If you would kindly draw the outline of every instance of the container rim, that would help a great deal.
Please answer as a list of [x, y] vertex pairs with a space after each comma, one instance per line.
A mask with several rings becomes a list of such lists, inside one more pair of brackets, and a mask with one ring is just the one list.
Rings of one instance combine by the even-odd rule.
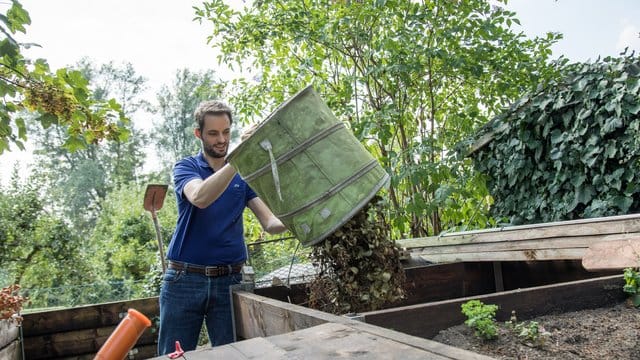
[[306, 87], [299, 91], [277, 107], [263, 120], [259, 123], [254, 132], [251, 136], [243, 141], [232, 151], [227, 155], [226, 160], [230, 163], [236, 155], [244, 148], [254, 134], [258, 132], [269, 120], [277, 115], [286, 106], [294, 100], [309, 92], [314, 90], [312, 84], [306, 85]]

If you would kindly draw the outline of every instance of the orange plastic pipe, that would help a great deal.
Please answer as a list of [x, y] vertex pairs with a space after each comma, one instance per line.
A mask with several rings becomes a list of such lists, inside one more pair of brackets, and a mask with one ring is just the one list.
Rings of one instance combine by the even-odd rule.
[[93, 360], [123, 360], [145, 330], [147, 328], [151, 326], [151, 322], [146, 316], [134, 309], [129, 309], [126, 317], [122, 319], [119, 324], [100, 349]]

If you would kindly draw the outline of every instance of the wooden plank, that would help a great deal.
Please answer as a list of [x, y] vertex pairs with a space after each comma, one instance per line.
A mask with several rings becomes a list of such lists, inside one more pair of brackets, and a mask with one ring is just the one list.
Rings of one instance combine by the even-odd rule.
[[107, 303], [77, 307], [62, 310], [42, 311], [24, 314], [23, 327], [23, 335], [26, 337], [44, 334], [52, 334], [71, 330], [92, 329], [118, 324], [129, 308], [133, 308], [139, 311], [145, 315], [150, 319], [159, 316], [159, 312], [158, 297], [148, 298], [128, 301]]
[[0, 320], [0, 349], [4, 348], [18, 338], [19, 334], [19, 329], [15, 323], [11, 320], [7, 319], [2, 319], [4, 320]]
[[[287, 352], [286, 350], [277, 346], [266, 338], [259, 337], [248, 340], [229, 344], [229, 349], [235, 350], [241, 359], [279, 359], [286, 358]], [[216, 356], [216, 358], [228, 359], [234, 357], [220, 356]]]
[[472, 252], [468, 253], [454, 253], [438, 254], [420, 253], [414, 254], [426, 260], [437, 263], [452, 262], [496, 261], [519, 261], [550, 260], [581, 259], [586, 251], [586, 248], [567, 248], [565, 249], [548, 249], [526, 250], [504, 251], [487, 251], [475, 253]]
[[405, 270], [406, 278], [405, 290], [407, 294], [407, 298], [392, 306], [402, 306], [462, 297], [466, 296], [489, 293], [494, 291], [493, 271], [491, 264], [482, 262], [468, 263], [457, 262], [453, 263], [434, 264], [422, 267], [407, 269]]
[[633, 233], [640, 233], [640, 214], [625, 215], [566, 221], [514, 226], [444, 234], [440, 236], [397, 240], [398, 247], [410, 249], [416, 247], [436, 246], [462, 244], [507, 241], [519, 241], [535, 239], [545, 239], [557, 237], [568, 237], [602, 235]]
[[19, 344], [19, 340], [15, 340], [10, 343], [0, 350], [0, 360], [20, 360], [21, 358], [21, 349]]
[[[185, 359], [194, 360], [205, 360], [214, 359], [235, 360], [260, 359], [287, 359], [286, 354], [286, 350], [279, 348], [265, 338], [258, 337], [212, 348], [206, 348], [185, 352]], [[155, 359], [165, 359], [168, 357], [158, 357]]]
[[[451, 359], [486, 360], [490, 357], [427, 340], [406, 336], [400, 342], [383, 335], [393, 331], [355, 322], [353, 325], [338, 323], [327, 323], [289, 333], [282, 334], [265, 338], [255, 338], [218, 347], [187, 352], [184, 357], [192, 360], [217, 359], [245, 360], [250, 359], [327, 359], [340, 358], [385, 359], [431, 359], [438, 360]], [[431, 348], [425, 349], [422, 342], [430, 344]], [[376, 328], [375, 332], [368, 332], [369, 328]]]
[[[31, 359], [44, 359], [54, 357], [66, 357], [91, 353], [97, 353], [100, 348], [115, 329], [117, 326], [110, 326], [93, 329], [86, 329], [33, 336], [24, 338], [24, 349], [26, 358]], [[156, 344], [157, 333], [147, 329], [138, 340], [136, 345]]]
[[287, 303], [253, 294], [248, 292], [238, 291], [233, 293], [234, 305], [234, 315], [237, 335], [241, 338], [246, 339], [257, 337], [263, 337], [277, 335], [294, 331], [318, 325], [324, 323], [336, 320], [337, 316], [319, 311]]
[[502, 267], [502, 263], [498, 261], [494, 261], [493, 263], [494, 275], [495, 288], [496, 292], [499, 292], [504, 291], [504, 285]]
[[[574, 260], [531, 261], [527, 262], [518, 261], [510, 262], [502, 262], [503, 279], [505, 290], [513, 290], [523, 288], [528, 288], [595, 278], [622, 274], [618, 271], [604, 271], [590, 272], [584, 269], [579, 258]], [[441, 300], [449, 300], [453, 297]]]
[[493, 140], [496, 134], [502, 132], [510, 126], [506, 123], [502, 123], [496, 128], [484, 134], [475, 141], [467, 151], [466, 155], [467, 157], [471, 155], [477, 151], [481, 149]]
[[[134, 347], [129, 353], [126, 360], [144, 359], [148, 359], [157, 356], [157, 344], [152, 344], [148, 345], [143, 345]], [[65, 357], [51, 358], [58, 360], [91, 360], [95, 359], [96, 353], [88, 353], [86, 354], [82, 354]]]
[[585, 269], [590, 270], [619, 269], [630, 267], [634, 268], [640, 266], [640, 237], [636, 237], [624, 240], [620, 240], [612, 242], [603, 242], [594, 244], [589, 247], [582, 259], [582, 264]]
[[432, 338], [441, 330], [464, 323], [465, 318], [461, 312], [461, 305], [471, 299], [477, 299], [487, 304], [497, 304], [499, 308], [496, 318], [500, 321], [505, 321], [509, 319], [512, 310], [516, 311], [518, 318], [523, 320], [556, 312], [565, 312], [600, 307], [623, 301], [627, 298], [621, 290], [624, 283], [622, 275], [611, 276], [524, 289], [520, 289], [498, 293], [395, 308], [365, 313], [361, 314], [365, 322], [387, 328], [393, 329], [411, 335], [427, 338]]
[[546, 249], [575, 248], [587, 248], [594, 243], [605, 242], [613, 242], [628, 239], [638, 238], [640, 233], [628, 233], [624, 234], [615, 234], [567, 237], [545, 238], [539, 239], [488, 241], [477, 243], [445, 244], [425, 243], [423, 247], [414, 246], [411, 250], [412, 255], [421, 253], [436, 254], [441, 254], [467, 252], [494, 251], [529, 250]]
[[254, 291], [255, 294], [282, 301], [296, 304], [300, 304], [307, 301], [308, 296], [307, 293], [307, 284], [305, 283], [303, 284], [292, 284], [289, 286], [279, 285], [281, 286], [270, 286], [262, 288], [255, 288]]
[[286, 354], [288, 358], [309, 359], [352, 358], [358, 357], [366, 359], [392, 359], [421, 360], [426, 358], [435, 359], [448, 359], [446, 357], [390, 340], [381, 336], [360, 331], [344, 324], [329, 323], [302, 330], [292, 334], [285, 334], [268, 338], [268, 340], [280, 348], [287, 349]]
[[477, 354], [454, 348], [433, 341], [418, 338], [391, 330], [353, 320], [343, 317], [263, 297], [243, 291], [237, 291], [233, 294], [236, 323], [236, 329], [240, 337], [247, 339], [255, 337], [263, 337], [280, 335], [328, 323], [344, 324], [365, 332], [425, 350], [434, 354], [456, 359], [476, 359]]

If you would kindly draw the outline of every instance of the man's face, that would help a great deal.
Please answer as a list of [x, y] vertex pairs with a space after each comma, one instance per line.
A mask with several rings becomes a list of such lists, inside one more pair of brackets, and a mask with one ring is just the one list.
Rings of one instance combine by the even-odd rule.
[[231, 131], [230, 126], [231, 128], [230, 120], [226, 114], [213, 115], [207, 114], [204, 118], [204, 125], [202, 130], [196, 129], [196, 135], [202, 140], [203, 150], [208, 156], [215, 158], [222, 158], [226, 156], [228, 150]]

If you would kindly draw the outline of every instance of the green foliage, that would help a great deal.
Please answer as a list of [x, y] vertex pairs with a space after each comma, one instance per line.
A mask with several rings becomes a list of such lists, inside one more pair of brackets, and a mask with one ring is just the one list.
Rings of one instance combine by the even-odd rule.
[[281, 234], [270, 235], [263, 230], [258, 220], [255, 216], [249, 209], [245, 209], [243, 216], [243, 222], [245, 231], [244, 235], [247, 246], [249, 258], [249, 263], [253, 268], [257, 279], [270, 272], [291, 264], [293, 258], [294, 263], [308, 262], [309, 248], [300, 248], [298, 239], [295, 239], [289, 231]]
[[631, 268], [625, 268], [623, 278], [624, 276], [625, 284], [623, 287], [623, 291], [629, 295], [634, 306], [640, 307], [640, 273], [638, 270]]
[[509, 218], [512, 224], [546, 222], [632, 213], [640, 210], [640, 60], [638, 56], [621, 54], [618, 58], [610, 57], [592, 63], [574, 64], [567, 68], [564, 80], [555, 82], [519, 99], [510, 109], [499, 116], [485, 129], [486, 133], [493, 133], [494, 140], [474, 155], [475, 164], [478, 170], [489, 176], [489, 188], [496, 201], [492, 209], [494, 216]]
[[338, 118], [348, 122], [357, 138], [376, 156], [392, 177], [388, 195], [388, 219], [394, 227], [394, 236], [425, 236], [456, 226], [483, 227], [489, 225], [487, 193], [470, 168], [470, 160], [453, 156], [454, 145], [469, 136], [506, 104], [516, 99], [537, 84], [555, 76], [555, 69], [548, 64], [551, 45], [561, 37], [557, 33], [530, 40], [512, 27], [519, 23], [514, 14], [485, 0], [447, 2], [398, 0], [354, 2], [350, 1], [288, 1], [268, 0], [254, 1], [245, 9], [236, 11], [220, 0], [206, 1], [196, 12], [196, 19], [210, 21], [214, 28], [210, 41], [221, 52], [220, 61], [234, 69], [248, 69], [254, 77], [230, 82], [230, 92], [236, 95], [231, 102], [246, 120], [264, 118], [270, 110], [309, 83], [313, 83]]
[[498, 306], [493, 304], [487, 305], [478, 300], [471, 300], [461, 305], [462, 312], [467, 318], [465, 324], [474, 330], [474, 334], [479, 338], [483, 340], [491, 340], [497, 338], [498, 334], [498, 329], [495, 317]]
[[[91, 261], [96, 272], [100, 274], [100, 278], [118, 282], [128, 282], [132, 287], [130, 291], [131, 296], [136, 297], [158, 295], [160, 280], [161, 270], [157, 238], [150, 213], [146, 212], [143, 207], [145, 188], [135, 184], [127, 184], [109, 193], [102, 205], [102, 209], [95, 228], [90, 238]], [[161, 232], [161, 238], [165, 252], [171, 237], [175, 225], [177, 210], [174, 196], [168, 191], [162, 210], [157, 211]]]
[[529, 321], [516, 324], [514, 329], [517, 335], [522, 341], [530, 346], [538, 347], [543, 346], [546, 340], [550, 335], [538, 322], [534, 321]]
[[207, 100], [223, 98], [223, 84], [216, 79], [213, 71], [197, 72], [192, 72], [187, 69], [177, 70], [172, 86], [163, 86], [157, 94], [159, 106], [156, 112], [161, 116], [161, 120], [154, 126], [152, 137], [162, 159], [167, 164], [165, 168], [169, 171], [175, 162], [184, 157], [198, 152], [200, 148], [200, 143], [194, 135], [194, 129], [196, 125], [194, 119], [194, 112], [200, 102]]
[[[58, 217], [46, 210], [42, 194], [38, 190], [38, 186], [31, 182], [25, 184], [14, 181], [10, 186], [1, 188], [0, 197], [0, 271], [4, 284], [21, 284], [24, 293], [31, 298], [30, 306], [42, 306], [47, 301], [34, 290], [39, 288], [60, 286], [64, 284], [94, 281], [83, 253], [82, 243], [79, 237], [74, 236], [68, 225]], [[76, 296], [75, 300], [81, 300], [83, 296]], [[59, 298], [64, 294], [54, 294]]]
[[[100, 210], [101, 202], [111, 190], [123, 184], [137, 179], [144, 158], [143, 145], [145, 137], [133, 128], [133, 124], [124, 122], [122, 126], [133, 135], [124, 141], [105, 144], [93, 144], [83, 141], [83, 148], [71, 153], [63, 146], [68, 128], [64, 125], [42, 129], [35, 127], [33, 131], [36, 145], [35, 154], [40, 166], [35, 171], [38, 177], [44, 179], [53, 206], [60, 210], [77, 230], [84, 236], [89, 236], [89, 231], [93, 226]], [[109, 97], [115, 97], [125, 105], [121, 110], [128, 116], [145, 106], [145, 102], [140, 97], [145, 87], [146, 80], [137, 74], [130, 63], [119, 66], [109, 63], [98, 66], [83, 58], [77, 65], [78, 70], [89, 80], [96, 101]]]
[[542, 325], [535, 321], [518, 322], [514, 310], [512, 313], [510, 320], [505, 323], [506, 327], [510, 330], [525, 344], [532, 347], [540, 347], [544, 345], [546, 341], [551, 335]]
[[87, 143], [95, 144], [104, 139], [120, 141], [128, 137], [128, 130], [121, 125], [128, 122], [119, 104], [114, 100], [97, 101], [93, 99], [87, 81], [80, 72], [63, 68], [54, 72], [50, 70], [46, 60], [40, 59], [33, 61], [24, 57], [21, 52], [24, 48], [35, 45], [18, 43], [13, 37], [19, 32], [26, 33], [25, 26], [31, 23], [27, 12], [18, 1], [12, 0], [11, 5], [4, 14], [0, 14], [0, 97], [4, 100], [0, 110], [0, 154], [9, 149], [11, 142], [22, 150], [27, 137], [27, 126], [21, 114], [24, 110], [37, 113], [35, 120], [44, 130], [52, 125], [65, 126], [65, 131], [62, 146], [71, 151], [84, 147]]

